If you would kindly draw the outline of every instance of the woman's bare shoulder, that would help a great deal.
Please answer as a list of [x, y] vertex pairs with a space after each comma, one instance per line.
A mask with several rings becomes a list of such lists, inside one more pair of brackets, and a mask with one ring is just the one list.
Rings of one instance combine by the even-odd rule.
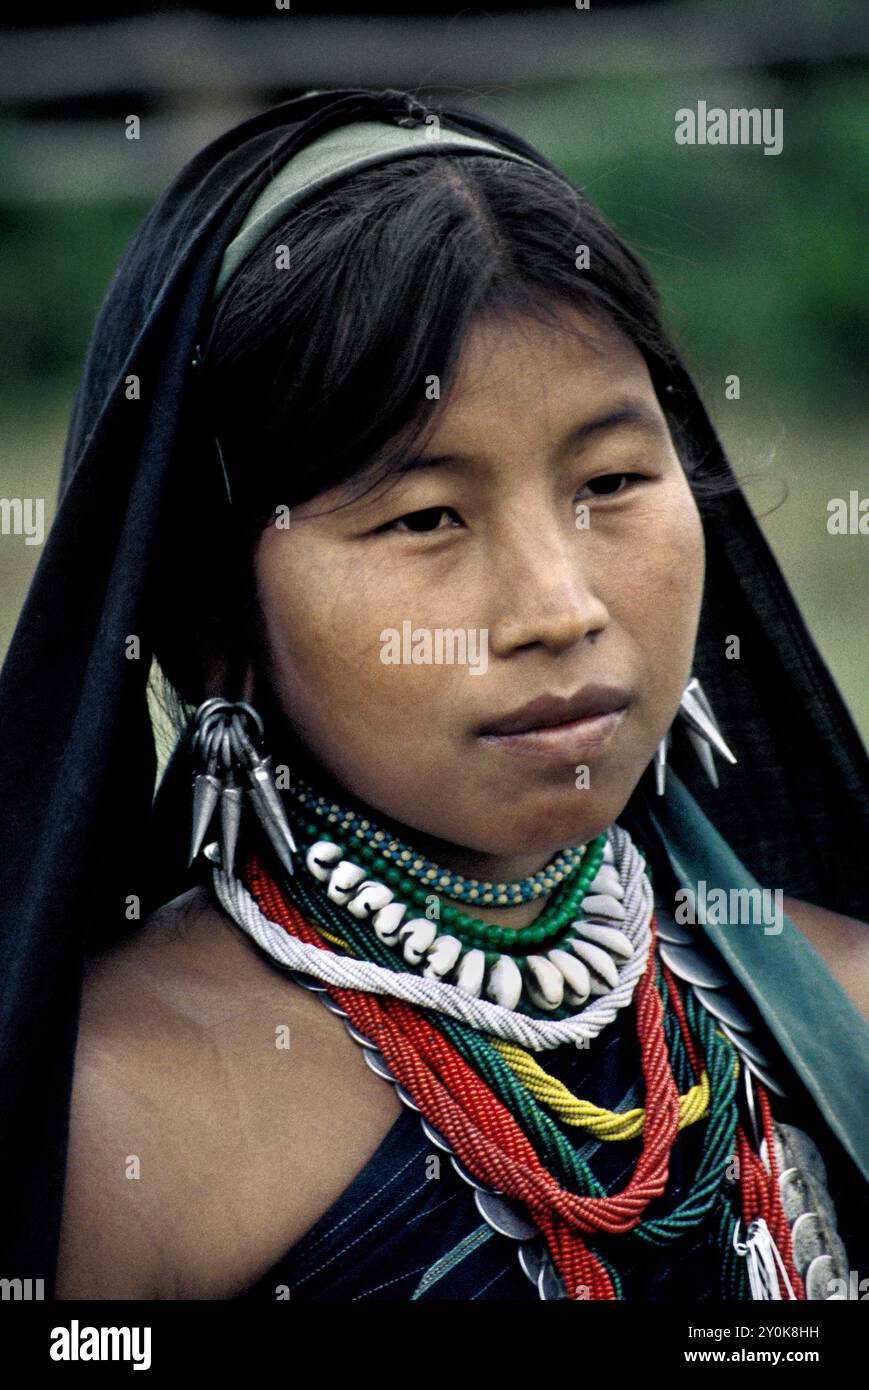
[[[158, 909], [133, 934], [88, 958], [85, 965], [73, 1081], [64, 1203], [56, 1287], [57, 1298], [173, 1298], [181, 1248], [200, 1239], [196, 1206], [205, 1170], [237, 1158], [238, 1115], [231, 1107], [242, 1084], [249, 1104], [270, 1087], [274, 1065], [274, 1029], [282, 1023], [298, 1032], [307, 992], [291, 988], [199, 888]], [[280, 1079], [292, 1097], [292, 1077], [284, 1068]], [[219, 1199], [219, 1179], [211, 1181], [210, 1200]]]
[[807, 902], [784, 896], [783, 905], [785, 913], [823, 959], [834, 977], [864, 1017], [869, 1021], [869, 925], [862, 921]]

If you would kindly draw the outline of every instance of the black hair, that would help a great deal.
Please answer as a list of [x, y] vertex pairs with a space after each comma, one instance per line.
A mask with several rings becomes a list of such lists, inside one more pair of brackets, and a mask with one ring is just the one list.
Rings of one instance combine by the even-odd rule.
[[[461, 349], [472, 322], [483, 316], [521, 314], [574, 334], [557, 311], [567, 305], [621, 330], [643, 354], [684, 470], [699, 505], [738, 485], [730, 474], [710, 475], [698, 453], [682, 403], [694, 404], [673, 380], [676, 354], [663, 325], [660, 302], [649, 272], [590, 202], [565, 176], [542, 167], [488, 156], [427, 153], [368, 167], [294, 210], [236, 271], [218, 304], [201, 350], [200, 405], [203, 430], [211, 435], [213, 469], [210, 485], [222, 491], [224, 474], [232, 491], [223, 536], [199, 567], [212, 577], [206, 603], [212, 609], [211, 638], [216, 647], [236, 645], [253, 620], [250, 555], [257, 535], [275, 516], [275, 507], [298, 505], [374, 464], [382, 467], [371, 486], [378, 485], [435, 422], [426, 382], [438, 378], [441, 410], [449, 397]], [[171, 653], [159, 663], [189, 701], [198, 700], [191, 678]]]

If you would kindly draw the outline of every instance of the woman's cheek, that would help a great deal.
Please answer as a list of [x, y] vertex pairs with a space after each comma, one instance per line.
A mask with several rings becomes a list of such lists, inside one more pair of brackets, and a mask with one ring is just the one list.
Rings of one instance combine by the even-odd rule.
[[[406, 715], [406, 692], [425, 672], [425, 668], [388, 666], [381, 659], [383, 629], [396, 626], [394, 610], [384, 617], [384, 604], [357, 592], [356, 601], [348, 606], [348, 593], [335, 593], [329, 602], [307, 612], [304, 624], [284, 625], [281, 683], [287, 709], [293, 711], [299, 723], [326, 744], [340, 741], [348, 752], [381, 744], [388, 728], [398, 729]], [[317, 751], [323, 756], [328, 750], [321, 746]]]
[[633, 545], [632, 578], [622, 622], [632, 636], [645, 671], [647, 727], [656, 738], [668, 727], [677, 711], [682, 691], [691, 673], [703, 593], [705, 550], [702, 523], [692, 496], [685, 485], [670, 487], [658, 506], [646, 516], [646, 525], [637, 528]]
[[670, 484], [649, 516], [642, 540], [635, 546], [647, 611], [653, 616], [657, 614], [672, 627], [674, 638], [693, 639], [690, 623], [692, 616], [698, 616], [702, 597], [705, 560], [704, 536], [701, 518], [684, 477], [680, 476]]

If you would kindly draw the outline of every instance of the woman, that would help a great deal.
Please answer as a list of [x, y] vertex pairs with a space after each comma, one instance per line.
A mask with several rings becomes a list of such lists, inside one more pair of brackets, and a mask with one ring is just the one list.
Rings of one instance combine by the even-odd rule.
[[[516, 135], [465, 111], [428, 112], [401, 92], [312, 92], [229, 132], [185, 168], [130, 243], [97, 324], [69, 436], [58, 516], [3, 673], [7, 839], [4, 1087], [20, 1143], [6, 1156], [5, 1264], [62, 1298], [594, 1299], [846, 1297], [867, 1168], [861, 1109], [868, 905], [858, 854], [869, 817], [866, 761], [853, 727], [735, 482], [689, 376], [665, 336], [648, 274], [573, 185]], [[150, 656], [157, 659], [180, 738], [151, 808], [156, 758], [145, 696]], [[786, 912], [759, 920], [747, 907], [777, 892]], [[723, 916], [708, 910], [708, 888], [726, 896]]]

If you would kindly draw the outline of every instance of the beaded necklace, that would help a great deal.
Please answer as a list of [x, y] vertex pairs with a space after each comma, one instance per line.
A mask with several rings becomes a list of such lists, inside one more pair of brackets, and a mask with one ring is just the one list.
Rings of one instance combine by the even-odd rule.
[[[586, 846], [566, 848], [545, 868], [522, 880], [510, 883], [482, 883], [430, 862], [397, 837], [376, 826], [372, 820], [319, 794], [303, 779], [297, 775], [290, 790], [300, 804], [323, 820], [321, 831], [333, 828], [336, 838], [353, 839], [354, 851], [391, 881], [418, 879], [422, 895], [436, 891], [452, 899], [479, 906], [507, 906], [535, 899], [553, 890], [568, 877], [582, 859]], [[326, 834], [317, 835], [317, 826], [311, 826], [314, 838], [332, 838]], [[402, 884], [403, 891], [407, 893], [411, 890]]]
[[[620, 971], [634, 979], [639, 946], [621, 929], [627, 922], [623, 888], [613, 864], [613, 851], [604, 834], [583, 850], [572, 871], [540, 918], [524, 928], [514, 929], [480, 921], [445, 905], [442, 912], [438, 894], [423, 895], [426, 917], [406, 917], [407, 905], [394, 899], [396, 890], [413, 898], [416, 886], [397, 869], [385, 867], [383, 880], [369, 879], [364, 868], [343, 856], [349, 852], [333, 839], [317, 839], [308, 849], [304, 861], [314, 877], [326, 884], [327, 897], [361, 920], [370, 921], [380, 940], [402, 952], [405, 960], [415, 966], [424, 961], [422, 974], [439, 979], [452, 973], [458, 988], [472, 995], [483, 996], [510, 1009], [518, 1007], [531, 1014], [568, 1017], [592, 995], [607, 995], [618, 986]], [[319, 827], [307, 821], [300, 830], [312, 837]], [[381, 870], [384, 862], [374, 857], [372, 871]]]
[[[765, 1220], [797, 1297], [805, 1296], [792, 1259], [789, 1228], [778, 1198], [778, 1171], [768, 1173], [748, 1142], [737, 1119], [735, 1089], [738, 1066], [734, 1048], [690, 995], [683, 1004], [675, 979], [651, 952], [634, 996], [635, 1022], [647, 1095], [643, 1112], [620, 1116], [591, 1107], [602, 1139], [642, 1136], [642, 1149], [630, 1181], [618, 1194], [607, 1194], [546, 1109], [553, 1108], [568, 1123], [592, 1119], [586, 1104], [546, 1073], [525, 1050], [435, 1011], [341, 987], [328, 986], [328, 995], [364, 1039], [371, 1039], [382, 1052], [392, 1075], [472, 1174], [522, 1203], [544, 1234], [554, 1264], [569, 1297], [616, 1298], [621, 1294], [617, 1272], [588, 1246], [584, 1235], [618, 1236], [660, 1244], [676, 1240], [707, 1217], [713, 1218], [722, 1251], [722, 1293], [729, 1297], [745, 1297], [745, 1265], [733, 1250], [738, 1217], [722, 1176], [726, 1158], [735, 1152], [740, 1160], [741, 1216], [746, 1223]], [[387, 945], [322, 889], [316, 875], [275, 882], [255, 856], [245, 866], [244, 879], [264, 915], [300, 940], [327, 952], [333, 945], [397, 972], [402, 968]], [[667, 1215], [645, 1220], [646, 1207], [666, 1188], [669, 1155], [678, 1129], [704, 1118], [707, 1128], [691, 1194]], [[680, 1098], [673, 1079], [677, 1039], [690, 1063], [695, 1085]], [[772, 1120], [764, 1091], [757, 1091], [769, 1152]], [[668, 1002], [677, 1027], [668, 1035], [664, 1018]]]
[[[310, 822], [302, 822], [300, 828], [316, 844], [333, 846], [342, 853], [332, 857], [348, 860], [354, 853], [369, 866], [370, 870], [410, 903], [424, 910], [430, 910], [436, 905], [437, 919], [465, 944], [518, 954], [529, 947], [546, 942], [552, 943], [562, 936], [567, 922], [581, 913], [581, 903], [598, 877], [606, 848], [606, 835], [599, 836], [588, 846], [583, 847], [569, 873], [563, 875], [549, 902], [533, 922], [521, 928], [504, 927], [462, 912], [450, 903], [439, 900], [452, 895], [446, 889], [434, 885], [420, 886], [400, 865], [391, 865], [383, 856], [367, 854], [364, 847], [350, 842], [346, 836], [338, 838], [337, 827], [323, 829]], [[329, 863], [329, 856], [320, 852], [324, 866]], [[604, 879], [600, 881], [600, 888], [610, 881]]]

